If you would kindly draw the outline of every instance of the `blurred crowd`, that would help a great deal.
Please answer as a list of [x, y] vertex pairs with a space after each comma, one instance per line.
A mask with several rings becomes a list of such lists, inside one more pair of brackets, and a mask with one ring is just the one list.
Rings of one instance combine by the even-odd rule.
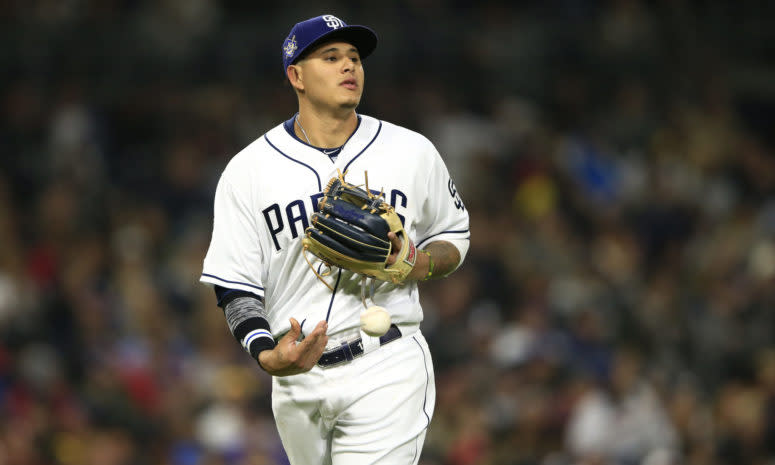
[[775, 16], [768, 2], [550, 0], [543, 2], [404, 0], [359, 6], [323, 1], [271, 5], [244, 0], [11, 0], [0, 7], [0, 320], [0, 465], [278, 465], [287, 463], [271, 417], [270, 380], [232, 338], [211, 289], [197, 282], [210, 237], [212, 198], [220, 172], [233, 154], [295, 111], [295, 98], [283, 80], [279, 46], [293, 23], [329, 11], [350, 23], [371, 25], [381, 37], [377, 52], [366, 61], [366, 90], [360, 111], [420, 131], [436, 143], [457, 183], [471, 217], [471, 248], [465, 265], [448, 279], [422, 284], [425, 333], [434, 356], [439, 394], [421, 465], [775, 465], [775, 73]]

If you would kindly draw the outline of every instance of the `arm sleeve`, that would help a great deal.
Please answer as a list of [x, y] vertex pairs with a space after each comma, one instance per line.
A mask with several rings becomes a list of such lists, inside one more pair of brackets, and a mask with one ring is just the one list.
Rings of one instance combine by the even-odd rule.
[[430, 167], [427, 180], [428, 194], [423, 204], [416, 231], [417, 237], [417, 247], [422, 248], [433, 242], [444, 240], [451, 243], [460, 251], [460, 261], [457, 266], [462, 263], [468, 251], [470, 234], [469, 225], [469, 216], [461, 197], [444, 163], [436, 149], [432, 147], [430, 157]]
[[200, 281], [202, 282], [251, 293], [263, 299], [264, 291], [262, 280], [262, 254], [256, 220], [251, 211], [249, 182], [242, 182], [243, 186], [240, 190], [235, 184], [235, 179], [230, 179], [228, 169], [221, 177], [215, 194], [212, 238], [204, 263]]
[[271, 333], [271, 329], [266, 317], [264, 306], [262, 301], [254, 295], [243, 291], [227, 289], [216, 286], [216, 294], [223, 309], [226, 320], [230, 330], [235, 338], [256, 361], [261, 351], [274, 349], [275, 341]]

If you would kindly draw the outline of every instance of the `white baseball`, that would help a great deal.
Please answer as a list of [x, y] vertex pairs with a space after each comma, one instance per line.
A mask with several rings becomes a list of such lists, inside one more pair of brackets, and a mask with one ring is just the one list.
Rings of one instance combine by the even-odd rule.
[[391, 323], [391, 316], [383, 307], [377, 306], [371, 306], [360, 314], [361, 328], [368, 336], [378, 337], [384, 335], [390, 327]]

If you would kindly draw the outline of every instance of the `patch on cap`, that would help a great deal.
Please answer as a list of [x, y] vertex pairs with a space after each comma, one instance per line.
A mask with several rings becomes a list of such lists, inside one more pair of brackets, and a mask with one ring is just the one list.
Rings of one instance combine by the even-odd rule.
[[284, 42], [282, 47], [283, 55], [283, 73], [285, 74], [287, 67], [299, 59], [305, 51], [327, 39], [339, 39], [351, 43], [357, 48], [361, 58], [365, 58], [373, 52], [377, 44], [377, 37], [374, 31], [366, 26], [354, 25], [347, 25], [343, 20], [333, 15], [327, 14], [305, 20], [294, 25]]

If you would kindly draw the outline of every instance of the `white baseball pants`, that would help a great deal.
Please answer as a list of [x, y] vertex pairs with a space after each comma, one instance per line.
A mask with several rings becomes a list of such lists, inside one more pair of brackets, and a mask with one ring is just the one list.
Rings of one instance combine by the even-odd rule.
[[426, 341], [419, 330], [343, 364], [326, 368], [316, 366], [309, 372], [295, 376], [274, 378], [272, 398], [273, 412], [282, 442], [292, 465], [414, 465], [418, 463], [426, 432], [433, 414], [436, 393], [432, 361]]

